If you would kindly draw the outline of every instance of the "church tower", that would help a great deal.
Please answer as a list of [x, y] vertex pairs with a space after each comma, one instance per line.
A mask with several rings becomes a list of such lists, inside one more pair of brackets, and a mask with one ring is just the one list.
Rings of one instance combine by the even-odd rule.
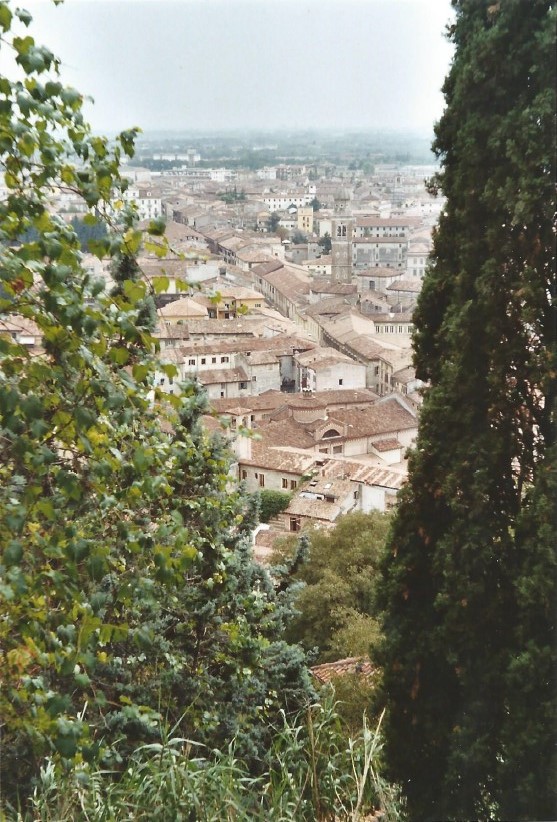
[[346, 189], [342, 189], [334, 196], [334, 214], [331, 221], [331, 251], [332, 259], [331, 276], [334, 281], [350, 282], [352, 278], [352, 242], [354, 219], [351, 215], [350, 202], [352, 193]]

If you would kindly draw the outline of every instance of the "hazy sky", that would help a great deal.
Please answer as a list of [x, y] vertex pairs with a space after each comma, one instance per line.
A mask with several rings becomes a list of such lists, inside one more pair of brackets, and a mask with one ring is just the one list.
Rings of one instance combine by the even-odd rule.
[[63, 80], [95, 98], [95, 105], [86, 113], [96, 129], [109, 132], [139, 124], [144, 130], [266, 128], [385, 128], [429, 132], [442, 110], [441, 87], [453, 50], [444, 37], [445, 26], [451, 17], [450, 0], [69, 0], [57, 7], [47, 0], [20, 3], [33, 14], [32, 34], [63, 60]]

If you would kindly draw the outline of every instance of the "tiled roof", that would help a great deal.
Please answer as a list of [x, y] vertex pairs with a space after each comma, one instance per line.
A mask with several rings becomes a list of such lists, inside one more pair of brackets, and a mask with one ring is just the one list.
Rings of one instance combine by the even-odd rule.
[[165, 305], [158, 310], [159, 315], [165, 318], [169, 318], [178, 317], [182, 318], [201, 317], [207, 317], [207, 309], [197, 301], [189, 297], [182, 297]]
[[364, 657], [350, 657], [333, 662], [312, 666], [310, 670], [313, 676], [321, 683], [326, 684], [336, 677], [348, 674], [359, 674], [369, 680], [376, 675], [376, 671], [369, 660]]
[[[378, 399], [377, 394], [367, 389], [352, 390], [348, 389], [330, 390], [311, 394], [300, 393], [290, 394], [275, 390], [270, 390], [258, 395], [242, 398], [242, 404], [249, 407], [251, 411], [261, 410], [270, 412], [281, 407], [296, 409], [326, 409], [330, 407], [344, 407], [363, 406], [373, 403]], [[216, 399], [211, 402], [213, 407], [218, 413], [227, 413], [234, 403], [234, 399]]]
[[[310, 288], [313, 293], [336, 294], [356, 294], [357, 288], [355, 284], [345, 282], [331, 281], [325, 278], [315, 278], [311, 283]], [[311, 261], [315, 263], [320, 261]]]
[[252, 350], [249, 356], [245, 356], [245, 360], [252, 365], [271, 365], [279, 363], [278, 354], [273, 351], [254, 351]]
[[369, 486], [377, 486], [394, 490], [400, 489], [406, 480], [405, 473], [388, 468], [357, 461], [358, 460], [344, 460], [329, 458], [321, 469], [322, 476], [329, 477], [341, 476]]
[[309, 517], [313, 519], [329, 522], [334, 522], [342, 512], [341, 507], [335, 503], [317, 499], [310, 499], [299, 496], [295, 496], [291, 501], [288, 507], [284, 513], [285, 516], [300, 516]]
[[219, 383], [226, 384], [224, 383], [245, 382], [249, 379], [248, 378], [243, 368], [233, 368], [229, 369], [209, 369], [200, 371], [196, 373], [196, 377], [202, 385], [207, 385]]
[[252, 268], [252, 275], [264, 276], [272, 272], [284, 267], [284, 263], [278, 260], [270, 260]]
[[[217, 354], [255, 352], [272, 352], [275, 356], [291, 354], [295, 351], [311, 349], [316, 347], [316, 342], [305, 340], [297, 336], [288, 334], [278, 334], [272, 337], [242, 338], [233, 341], [227, 340], [217, 341], [194, 340], [179, 348], [184, 358], [192, 354]], [[223, 323], [230, 323], [235, 321], [224, 320]], [[211, 322], [219, 322], [215, 320]]]
[[347, 363], [356, 364], [353, 359], [333, 348], [328, 347], [324, 347], [300, 353], [295, 356], [295, 360], [301, 365], [311, 367], [342, 363]]
[[395, 438], [386, 438], [384, 439], [376, 440], [371, 443], [371, 445], [376, 451], [380, 452], [384, 452], [402, 447], [400, 442]]
[[416, 377], [415, 368], [412, 366], [408, 366], [397, 371], [393, 373], [393, 379], [400, 383], [407, 383], [417, 378]]
[[387, 290], [404, 292], [407, 293], [417, 293], [421, 292], [422, 282], [419, 278], [408, 278], [397, 280], [393, 283], [387, 286]]
[[249, 465], [294, 475], [299, 477], [305, 473], [311, 466], [314, 462], [314, 455], [312, 454], [281, 450], [280, 448], [268, 447], [264, 442], [253, 439], [251, 441], [251, 455], [250, 459], [244, 458], [238, 458], [238, 465]]
[[413, 313], [414, 312], [408, 311], [401, 312], [375, 313], [371, 318], [376, 322], [385, 322], [394, 324], [399, 323], [407, 323], [412, 321]]

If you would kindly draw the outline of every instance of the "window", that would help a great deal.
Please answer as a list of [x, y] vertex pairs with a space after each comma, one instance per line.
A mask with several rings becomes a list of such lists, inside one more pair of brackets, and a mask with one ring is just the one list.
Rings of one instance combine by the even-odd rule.
[[206, 364], [206, 358], [204, 357], [202, 358], [201, 359], [201, 364]]
[[264, 487], [265, 485], [265, 478], [264, 474], [259, 474], [259, 485], [260, 487]]
[[245, 382], [240, 382], [239, 386], [240, 390], [247, 390], [247, 382], [243, 381]]
[[342, 445], [336, 445], [338, 446], [333, 446], [333, 454], [337, 454], [342, 453], [343, 448]]
[[295, 532], [299, 531], [301, 526], [300, 523], [300, 519], [297, 517], [290, 517], [290, 530], [291, 532]]
[[222, 363], [229, 362], [229, 357], [227, 356], [222, 356], [220, 360], [221, 362]]
[[290, 488], [293, 490], [297, 488], [297, 481], [295, 480], [291, 480], [290, 483]]
[[282, 487], [283, 489], [287, 489], [288, 487], [288, 481], [286, 478], [282, 478]]
[[216, 364], [217, 360], [217, 358], [216, 357], [212, 357], [212, 361], [211, 359], [212, 364]]
[[242, 469], [241, 473], [241, 477], [243, 480], [247, 479], [247, 470], [243, 469]]
[[252, 382], [256, 382], [257, 381], [257, 377], [256, 376], [252, 376]]
[[341, 378], [339, 378], [338, 382], [339, 386], [342, 386], [343, 384], [343, 379]]
[[194, 358], [190, 358], [188, 361], [188, 365], [190, 365], [195, 366], [195, 362], [196, 362]]

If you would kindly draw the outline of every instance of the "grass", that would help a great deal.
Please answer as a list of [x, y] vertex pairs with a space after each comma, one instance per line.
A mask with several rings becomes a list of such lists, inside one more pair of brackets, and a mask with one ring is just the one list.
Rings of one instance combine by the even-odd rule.
[[281, 726], [275, 729], [273, 745], [259, 774], [254, 775], [235, 755], [233, 743], [226, 751], [210, 751], [186, 739], [171, 736], [162, 744], [145, 745], [136, 750], [123, 771], [107, 771], [79, 763], [68, 769], [51, 759], [45, 761], [33, 793], [24, 811], [0, 805], [0, 819], [13, 822], [125, 822], [269, 822], [323, 822], [337, 820], [362, 822], [377, 810], [381, 810], [383, 822], [402, 822], [403, 814], [398, 792], [386, 783], [380, 776], [381, 724], [371, 730], [365, 718], [359, 735], [347, 740], [336, 707], [331, 701], [308, 707], [306, 712], [290, 720], [283, 714]]

